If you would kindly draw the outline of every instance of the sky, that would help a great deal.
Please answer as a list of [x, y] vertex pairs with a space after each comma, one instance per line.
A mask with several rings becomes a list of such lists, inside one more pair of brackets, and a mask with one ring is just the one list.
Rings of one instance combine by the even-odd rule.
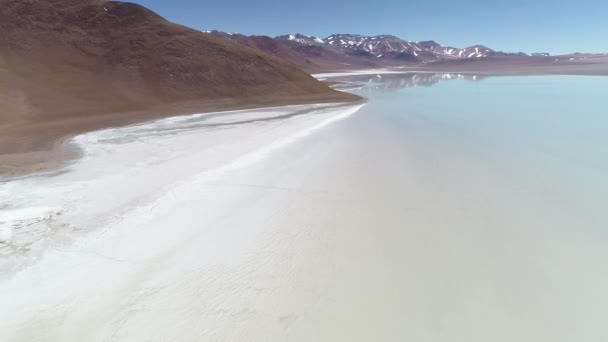
[[434, 40], [444, 45], [459, 47], [483, 44], [496, 50], [514, 52], [548, 52], [554, 54], [578, 52], [599, 52], [608, 53], [608, 0], [418, 0], [414, 1], [404, 0], [333, 1], [313, 0], [300, 1], [282, 0], [128, 0], [144, 5], [170, 20], [200, 30], [217, 30], [269, 36], [292, 33], [300, 33], [324, 38], [335, 33], [356, 33], [366, 35], [392, 34], [409, 41]]

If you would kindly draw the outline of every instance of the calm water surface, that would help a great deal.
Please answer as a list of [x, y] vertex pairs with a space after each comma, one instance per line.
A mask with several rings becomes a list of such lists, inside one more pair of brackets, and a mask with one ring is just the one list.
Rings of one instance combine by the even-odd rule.
[[317, 155], [327, 155], [325, 167], [303, 182], [313, 188], [320, 183], [343, 194], [353, 202], [324, 202], [333, 212], [318, 216], [333, 233], [326, 235], [334, 270], [322, 287], [327, 301], [317, 311], [318, 317], [309, 317], [308, 329], [336, 322], [327, 330], [351, 331], [353, 339], [393, 341], [608, 341], [608, 166], [608, 79], [599, 77], [512, 77], [484, 78], [475, 76], [422, 74], [418, 75], [371, 75], [342, 78], [362, 86], [353, 92], [369, 98], [369, 104], [350, 119], [328, 129], [316, 143]]

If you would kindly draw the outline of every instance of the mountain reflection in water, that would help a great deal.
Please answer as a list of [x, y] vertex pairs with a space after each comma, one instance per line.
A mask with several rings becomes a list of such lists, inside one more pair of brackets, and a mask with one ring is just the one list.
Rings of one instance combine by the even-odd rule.
[[354, 75], [333, 78], [332, 81], [337, 82], [335, 88], [341, 90], [350, 90], [358, 88], [365, 88], [383, 91], [395, 91], [400, 89], [421, 86], [433, 86], [443, 81], [456, 80], [480, 81], [488, 77], [487, 75], [464, 74], [456, 73], [391, 73], [385, 74], [380, 73], [376, 74]]

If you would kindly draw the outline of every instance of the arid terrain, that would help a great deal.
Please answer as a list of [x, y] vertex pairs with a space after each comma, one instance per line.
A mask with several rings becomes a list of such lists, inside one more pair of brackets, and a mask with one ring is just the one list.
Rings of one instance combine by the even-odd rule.
[[235, 108], [317, 102], [341, 102], [357, 99], [351, 95], [335, 91], [289, 63], [262, 52], [172, 23], [139, 5], [113, 1], [87, 0], [0, 0], [0, 142], [0, 153], [5, 154], [45, 151], [61, 137], [89, 130], [139, 121], [162, 116]]

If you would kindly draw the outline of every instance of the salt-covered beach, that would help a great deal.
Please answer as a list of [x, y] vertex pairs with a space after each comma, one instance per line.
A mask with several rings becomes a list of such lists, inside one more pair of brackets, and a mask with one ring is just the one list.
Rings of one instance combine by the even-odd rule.
[[368, 105], [311, 105], [193, 115], [84, 134], [72, 141], [84, 151], [81, 159], [57, 172], [6, 181], [0, 186], [3, 275], [0, 284], [0, 336], [6, 341], [166, 341], [450, 341], [599, 341], [605, 334], [608, 277], [605, 268], [607, 167], [605, 130], [608, 124], [600, 109], [603, 78], [477, 78], [371, 75], [354, 79], [356, 92], [369, 98]]

